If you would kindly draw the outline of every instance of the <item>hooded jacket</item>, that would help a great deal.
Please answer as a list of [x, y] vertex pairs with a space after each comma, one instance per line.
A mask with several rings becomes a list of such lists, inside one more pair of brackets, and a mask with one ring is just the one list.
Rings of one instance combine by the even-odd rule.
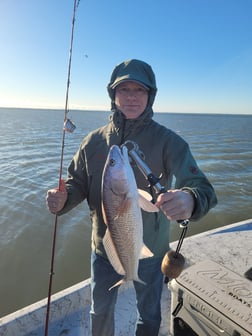
[[[155, 77], [150, 65], [138, 60], [129, 60], [118, 65], [114, 70], [107, 88], [111, 101], [112, 115], [108, 124], [92, 132], [84, 138], [68, 169], [68, 177], [66, 183], [68, 194], [68, 199], [60, 214], [66, 213], [86, 198], [89, 206], [92, 225], [92, 249], [97, 253], [106, 257], [102, 241], [106, 228], [102, 217], [101, 202], [101, 186], [103, 169], [111, 145], [121, 145], [128, 140], [135, 141], [144, 154], [146, 163], [156, 176], [161, 176], [160, 183], [168, 190], [172, 188], [188, 190], [195, 198], [195, 207], [191, 220], [198, 220], [208, 212], [210, 208], [216, 205], [217, 201], [213, 188], [206, 177], [196, 164], [188, 145], [180, 136], [153, 120], [153, 112], [152, 107], [157, 91]], [[136, 81], [149, 88], [149, 99], [145, 110], [137, 119], [125, 119], [123, 114], [116, 107], [114, 101], [116, 85], [126, 80]], [[169, 221], [162, 211], [155, 213], [147, 213], [142, 211], [143, 219], [144, 242], [153, 253], [155, 257], [162, 257], [169, 249]], [[133, 165], [133, 169], [138, 187], [149, 192], [148, 183], [137, 167]]]

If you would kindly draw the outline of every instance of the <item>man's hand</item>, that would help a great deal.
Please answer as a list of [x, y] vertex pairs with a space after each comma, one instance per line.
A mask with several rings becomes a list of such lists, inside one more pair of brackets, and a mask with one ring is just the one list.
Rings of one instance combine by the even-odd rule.
[[195, 204], [193, 203], [195, 202], [193, 196], [188, 192], [183, 190], [177, 189], [173, 190], [170, 190], [166, 192], [159, 195], [157, 199], [156, 206], [160, 208], [162, 210], [169, 220], [178, 220], [189, 219], [191, 216], [194, 209]]
[[66, 186], [64, 180], [61, 180], [60, 183], [60, 188], [56, 188], [48, 190], [46, 198], [46, 203], [48, 208], [51, 213], [55, 214], [61, 210], [64, 206], [66, 202], [67, 198], [67, 193]]

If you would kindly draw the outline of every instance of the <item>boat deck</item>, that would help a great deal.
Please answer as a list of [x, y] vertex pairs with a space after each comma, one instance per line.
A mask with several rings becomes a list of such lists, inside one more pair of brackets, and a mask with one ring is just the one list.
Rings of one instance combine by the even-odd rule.
[[[186, 238], [183, 243], [181, 250], [186, 259], [187, 266], [206, 260], [212, 260], [222, 265], [243, 277], [245, 272], [252, 266], [252, 219], [233, 224]], [[86, 280], [62, 291], [52, 296], [50, 315], [49, 336], [90, 336], [89, 314], [90, 308], [90, 291], [89, 280]], [[43, 300], [0, 319], [0, 336], [40, 336], [44, 335], [44, 328], [47, 299]], [[121, 286], [116, 309], [116, 331], [115, 336], [132, 336], [134, 332], [136, 317], [135, 296], [133, 288], [131, 284]], [[170, 314], [170, 291], [164, 283], [162, 302], [162, 308], [163, 318], [159, 336], [165, 336], [169, 335]], [[177, 242], [172, 242], [171, 247], [176, 250]]]

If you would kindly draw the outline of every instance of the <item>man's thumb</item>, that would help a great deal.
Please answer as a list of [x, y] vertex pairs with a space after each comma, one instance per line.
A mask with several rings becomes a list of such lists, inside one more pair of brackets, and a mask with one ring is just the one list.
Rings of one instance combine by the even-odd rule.
[[66, 185], [64, 180], [62, 179], [60, 180], [59, 191], [63, 192], [66, 192]]

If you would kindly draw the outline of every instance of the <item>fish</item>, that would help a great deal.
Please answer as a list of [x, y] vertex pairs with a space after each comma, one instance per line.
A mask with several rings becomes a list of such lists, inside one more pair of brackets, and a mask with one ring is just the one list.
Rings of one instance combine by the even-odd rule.
[[101, 193], [103, 218], [107, 228], [103, 240], [103, 244], [108, 258], [111, 264], [117, 273], [124, 277], [110, 288], [111, 289], [129, 280], [145, 283], [138, 277], [138, 271], [139, 259], [152, 257], [153, 254], [143, 241], [143, 225], [141, 209], [150, 212], [156, 212], [160, 210], [151, 202], [151, 197], [146, 191], [138, 190], [133, 170], [129, 161], [128, 150], [126, 146], [120, 147], [114, 144], [110, 149], [104, 167], [102, 177], [102, 189]]

